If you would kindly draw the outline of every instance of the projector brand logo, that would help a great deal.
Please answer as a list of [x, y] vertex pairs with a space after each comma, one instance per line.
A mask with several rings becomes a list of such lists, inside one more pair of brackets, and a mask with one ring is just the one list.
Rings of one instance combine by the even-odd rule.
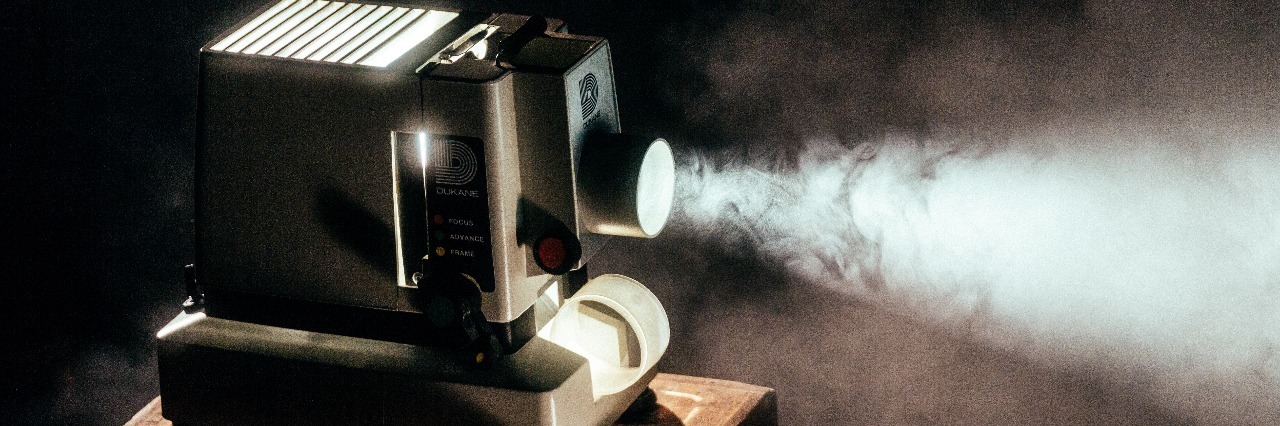
[[579, 88], [582, 117], [585, 121], [595, 111], [599, 95], [598, 90], [598, 86], [596, 78], [593, 73], [589, 73], [579, 81]]
[[448, 139], [442, 148], [435, 150], [435, 155], [432, 161], [434, 165], [434, 177], [437, 184], [461, 186], [471, 182], [477, 172], [478, 164], [476, 156], [473, 150], [463, 142]]

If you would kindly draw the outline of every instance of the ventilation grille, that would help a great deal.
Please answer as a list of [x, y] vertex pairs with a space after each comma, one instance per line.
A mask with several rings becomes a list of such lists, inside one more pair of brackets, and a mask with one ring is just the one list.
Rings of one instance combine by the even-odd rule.
[[458, 16], [457, 12], [452, 12], [382, 5], [310, 0], [283, 0], [213, 45], [210, 50], [226, 52], [327, 62], [385, 67]]

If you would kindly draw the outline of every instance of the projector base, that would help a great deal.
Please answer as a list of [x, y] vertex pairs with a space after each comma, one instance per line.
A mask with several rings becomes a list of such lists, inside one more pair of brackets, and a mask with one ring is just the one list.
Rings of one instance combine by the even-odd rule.
[[[653, 418], [641, 420], [620, 419], [617, 424], [634, 425], [690, 426], [705, 425], [777, 425], [776, 395], [772, 389], [731, 381], [661, 373], [657, 373], [649, 387], [655, 391], [659, 408]], [[161, 410], [161, 398], [155, 397], [128, 421], [124, 426], [169, 426], [173, 423], [165, 419]]]
[[467, 364], [454, 352], [434, 348], [288, 329], [208, 317], [201, 313], [183, 313], [159, 332], [159, 366], [164, 415], [177, 425], [283, 424], [537, 424], [582, 425], [612, 423], [645, 389], [657, 370], [652, 367], [627, 389], [594, 400], [588, 360], [544, 339], [536, 338], [489, 369], [480, 369]]

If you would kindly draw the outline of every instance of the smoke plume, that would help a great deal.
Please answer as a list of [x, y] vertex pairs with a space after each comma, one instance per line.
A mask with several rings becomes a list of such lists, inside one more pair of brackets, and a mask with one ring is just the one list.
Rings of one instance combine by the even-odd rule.
[[756, 5], [732, 13], [690, 46], [713, 46], [697, 64], [706, 79], [674, 88], [690, 106], [689, 120], [716, 128], [727, 142], [686, 149], [679, 190], [681, 212], [671, 230], [728, 246], [747, 245], [792, 276], [1058, 369], [1086, 370], [1147, 396], [1178, 416], [1206, 423], [1280, 423], [1280, 115], [1276, 111], [1280, 53], [1276, 6], [1226, 2], [1175, 5], [1070, 3], [1045, 5], [860, 5], [844, 8], [813, 1], [784, 6]]

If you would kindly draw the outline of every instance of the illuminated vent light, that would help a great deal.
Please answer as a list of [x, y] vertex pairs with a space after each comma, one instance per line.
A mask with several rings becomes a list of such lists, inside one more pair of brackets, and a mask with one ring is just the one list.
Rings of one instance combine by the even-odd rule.
[[458, 13], [414, 8], [318, 0], [283, 0], [213, 45], [210, 50], [255, 55], [282, 57], [327, 62], [384, 67], [400, 57], [457, 17]]
[[337, 11], [324, 17], [322, 22], [314, 26], [303, 35], [274, 55], [280, 57], [291, 57], [302, 59], [333, 39], [337, 34], [334, 28], [343, 28], [340, 22], [346, 22], [351, 16], [362, 5], [352, 4], [333, 3], [341, 7]]

